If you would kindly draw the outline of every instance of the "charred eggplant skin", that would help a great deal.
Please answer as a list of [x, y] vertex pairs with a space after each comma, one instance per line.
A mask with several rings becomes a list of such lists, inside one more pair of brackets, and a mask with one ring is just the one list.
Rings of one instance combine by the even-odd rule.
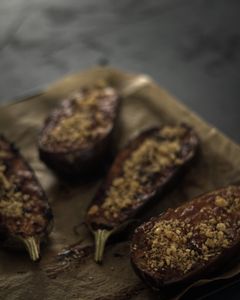
[[119, 153], [116, 157], [103, 183], [96, 194], [89, 208], [86, 218], [86, 222], [95, 235], [95, 238], [98, 239], [95, 233], [102, 230], [105, 232], [101, 239], [106, 239], [110, 232], [118, 231], [125, 224], [130, 221], [133, 216], [155, 197], [163, 192], [163, 191], [192, 160], [196, 155], [198, 147], [198, 139], [195, 131], [185, 124], [171, 126], [169, 125], [147, 129], [131, 140]]
[[[157, 217], [152, 218], [138, 227], [133, 235], [131, 245], [131, 263], [136, 273], [143, 281], [147, 285], [151, 288], [156, 291], [162, 290], [168, 292], [172, 289], [180, 289], [198, 280], [203, 279], [210, 278], [215, 275], [225, 267], [233, 263], [233, 258], [239, 252], [240, 246], [240, 186], [228, 186], [228, 187], [204, 194], [182, 205], [175, 209], [169, 209], [164, 213]], [[183, 258], [171, 256], [171, 248], [175, 242], [178, 253], [181, 253], [182, 257], [187, 253], [188, 257], [185, 259], [188, 263], [180, 265]], [[153, 237], [156, 236], [156, 229], [158, 233], [158, 238], [155, 243], [161, 239], [161, 243], [155, 245], [158, 247], [158, 252], [154, 259], [151, 259], [154, 247], [151, 241], [154, 243]], [[178, 237], [174, 242], [170, 239], [179, 230], [181, 238]], [[182, 252], [182, 248], [183, 238], [185, 244]], [[173, 228], [177, 219], [177, 227]], [[182, 228], [182, 224], [186, 224]]]
[[40, 159], [48, 165], [52, 169], [61, 175], [81, 175], [86, 176], [99, 171], [103, 164], [104, 158], [111, 152], [112, 138], [117, 119], [120, 102], [120, 98], [116, 90], [110, 87], [86, 87], [71, 95], [60, 103], [50, 114], [45, 121], [44, 125], [39, 134], [38, 145]]
[[0, 135], [0, 188], [1, 192], [0, 199], [0, 232], [5, 245], [7, 246], [12, 244], [18, 246], [22, 243], [24, 244], [33, 260], [39, 259], [39, 250], [40, 242], [46, 238], [52, 229], [53, 223], [53, 215], [47, 197], [34, 172], [27, 162], [20, 153], [13, 143], [11, 143], [2, 135]]

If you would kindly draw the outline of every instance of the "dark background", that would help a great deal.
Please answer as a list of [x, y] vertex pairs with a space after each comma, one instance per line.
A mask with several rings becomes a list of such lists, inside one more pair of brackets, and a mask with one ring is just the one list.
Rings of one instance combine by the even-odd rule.
[[0, 0], [0, 102], [16, 98], [36, 89], [40, 89], [55, 80], [69, 73], [101, 63], [107, 63], [126, 70], [150, 74], [157, 82], [169, 90], [208, 121], [212, 123], [238, 142], [240, 142], [239, 126], [240, 94], [240, 78], [239, 74], [240, 62], [240, 31], [239, 27], [240, 1], [236, 0]]
[[[169, 90], [200, 115], [227, 134], [237, 142], [240, 142], [239, 128], [240, 94], [240, 0], [0, 0], [0, 104], [38, 91], [53, 81], [67, 74], [98, 64], [109, 64], [124, 70], [149, 74], [161, 85]], [[212, 296], [208, 299], [240, 299], [240, 288], [236, 286], [216, 296]]]

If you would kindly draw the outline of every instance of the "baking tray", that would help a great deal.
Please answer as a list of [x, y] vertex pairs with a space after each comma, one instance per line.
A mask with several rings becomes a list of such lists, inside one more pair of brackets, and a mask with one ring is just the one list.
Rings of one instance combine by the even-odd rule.
[[[0, 249], [0, 299], [80, 299], [85, 300], [132, 299], [136, 300], [145, 299], [179, 299], [183, 297], [198, 298], [203, 290], [205, 294], [238, 280], [240, 269], [240, 264], [236, 263], [235, 266], [216, 275], [215, 278], [198, 281], [183, 291], [176, 291], [175, 295], [168, 296], [161, 294], [155, 295], [141, 282], [132, 270], [129, 260], [129, 233], [135, 226], [151, 216], [158, 214], [167, 208], [175, 206], [202, 193], [230, 184], [240, 184], [240, 147], [212, 126], [205, 122], [152, 80], [145, 76], [130, 74], [107, 67], [98, 67], [80, 73], [69, 76], [53, 84], [37, 95], [33, 96], [0, 108], [0, 130], [19, 147], [35, 171], [50, 200], [55, 218], [55, 224], [48, 243], [42, 247], [42, 258], [40, 262], [36, 263], [31, 262], [25, 252], [10, 251], [5, 249]], [[39, 160], [36, 146], [38, 133], [43, 121], [50, 111], [61, 100], [71, 92], [83, 86], [92, 84], [102, 78], [124, 93], [123, 102], [115, 135], [115, 142], [116, 148], [121, 148], [131, 136], [143, 129], [156, 124], [169, 123], [174, 124], [183, 122], [187, 123], [195, 129], [199, 136], [201, 146], [197, 160], [189, 169], [185, 176], [179, 179], [175, 186], [132, 223], [126, 233], [114, 238], [107, 247], [103, 265], [96, 265], [93, 260], [93, 241], [91, 235], [83, 224], [85, 212], [102, 178], [100, 177], [90, 181], [74, 178], [72, 182], [67, 182], [57, 177]]]

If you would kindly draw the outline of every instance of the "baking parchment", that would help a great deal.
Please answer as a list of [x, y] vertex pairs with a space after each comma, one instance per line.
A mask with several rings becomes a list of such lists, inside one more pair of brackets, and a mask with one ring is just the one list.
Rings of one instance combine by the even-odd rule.
[[[202, 285], [210, 284], [218, 282], [221, 286], [232, 277], [237, 276], [240, 272], [240, 264], [236, 263], [234, 267], [212, 279], [201, 280], [184, 290], [176, 292], [174, 296], [158, 295], [153, 294], [138, 278], [132, 270], [129, 260], [129, 242], [124, 239], [124, 235], [115, 240], [107, 247], [103, 265], [98, 265], [93, 262], [93, 243], [91, 235], [82, 223], [87, 208], [101, 179], [95, 179], [90, 182], [74, 179], [74, 183], [68, 182], [58, 178], [39, 161], [36, 143], [38, 133], [43, 121], [51, 109], [70, 92], [75, 90], [85, 85], [92, 85], [96, 80], [104, 79], [117, 88], [122, 90], [139, 77], [106, 67], [98, 67], [65, 78], [50, 86], [47, 90], [36, 96], [0, 108], [0, 132], [4, 134], [18, 146], [35, 171], [37, 176], [47, 193], [52, 206], [55, 219], [54, 229], [50, 236], [48, 243], [42, 248], [42, 260], [38, 263], [32, 263], [24, 251], [20, 252], [0, 248], [0, 299], [8, 300], [17, 299], [70, 299], [93, 300], [132, 299], [136, 300], [161, 299], [178, 299]], [[240, 184], [240, 147], [214, 128], [202, 120], [162, 88], [151, 81], [143, 87], [139, 86], [131, 96], [124, 97], [115, 137], [116, 146], [120, 148], [130, 137], [142, 129], [155, 124], [185, 122], [191, 125], [197, 132], [200, 138], [201, 147], [197, 160], [189, 169], [185, 176], [180, 179], [174, 188], [166, 194], [135, 221], [137, 223], [164, 210], [168, 207], [174, 207], [180, 203], [200, 194], [230, 184]]]

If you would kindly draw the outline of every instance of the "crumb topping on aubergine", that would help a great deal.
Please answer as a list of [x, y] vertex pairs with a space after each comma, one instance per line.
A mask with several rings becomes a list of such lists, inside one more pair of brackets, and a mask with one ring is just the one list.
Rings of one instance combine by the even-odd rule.
[[157, 127], [146, 130], [128, 143], [126, 147], [119, 152], [104, 181], [93, 200], [86, 216], [86, 222], [94, 233], [96, 246], [95, 260], [101, 262], [103, 251], [105, 243], [109, 236], [132, 218], [144, 205], [161, 192], [192, 159], [195, 156], [198, 145], [198, 139], [194, 131], [186, 125], [171, 126], [167, 126]]
[[62, 152], [72, 151], [83, 148], [87, 148], [102, 138], [111, 131], [116, 114], [116, 110], [118, 97], [116, 90], [110, 87], [105, 87], [97, 86], [93, 88], [84, 88], [73, 94], [68, 99], [64, 100], [58, 108], [50, 115], [40, 136], [39, 141], [40, 147], [47, 151]]
[[[224, 253], [230, 255], [229, 251], [234, 248], [237, 243], [240, 247], [240, 187], [230, 186], [230, 187], [206, 194], [195, 199], [175, 209], [170, 209], [158, 217], [154, 218], [137, 228], [133, 237], [131, 249], [131, 259], [138, 274], [147, 281], [150, 285], [156, 282], [159, 287], [179, 282], [190, 280], [196, 275], [200, 278], [204, 271], [217, 269], [218, 261], [224, 258]], [[233, 258], [229, 256], [228, 260]]]
[[195, 135], [191, 129], [184, 125], [178, 126], [167, 126], [151, 129], [144, 132], [123, 149], [113, 164], [104, 184], [104, 190], [100, 197], [100, 201], [96, 196], [96, 203], [93, 203], [88, 212], [89, 220], [98, 224], [114, 226], [124, 221], [135, 210], [143, 204], [149, 197], [157, 192], [158, 187], [164, 185], [175, 171], [185, 164], [188, 159], [194, 155], [198, 143]]
[[[17, 149], [2, 136], [0, 136], [0, 231], [5, 237], [21, 240], [27, 248], [33, 247], [35, 243], [37, 248], [35, 252], [38, 251], [40, 241], [49, 231], [51, 227], [52, 217], [52, 213], [43, 190], [30, 167], [20, 154]], [[34, 259], [38, 259], [38, 257], [31, 257]], [[38, 256], [39, 256], [39, 253], [34, 253]]]
[[40, 159], [46, 163], [49, 167], [61, 175], [68, 176], [79, 175], [85, 178], [101, 172], [104, 169], [107, 156], [111, 151], [113, 133], [115, 128], [120, 104], [120, 98], [117, 90], [109, 86], [103, 82], [90, 87], [85, 87], [70, 95], [66, 100], [60, 101], [58, 105], [49, 115], [45, 121], [38, 138], [38, 146]]

